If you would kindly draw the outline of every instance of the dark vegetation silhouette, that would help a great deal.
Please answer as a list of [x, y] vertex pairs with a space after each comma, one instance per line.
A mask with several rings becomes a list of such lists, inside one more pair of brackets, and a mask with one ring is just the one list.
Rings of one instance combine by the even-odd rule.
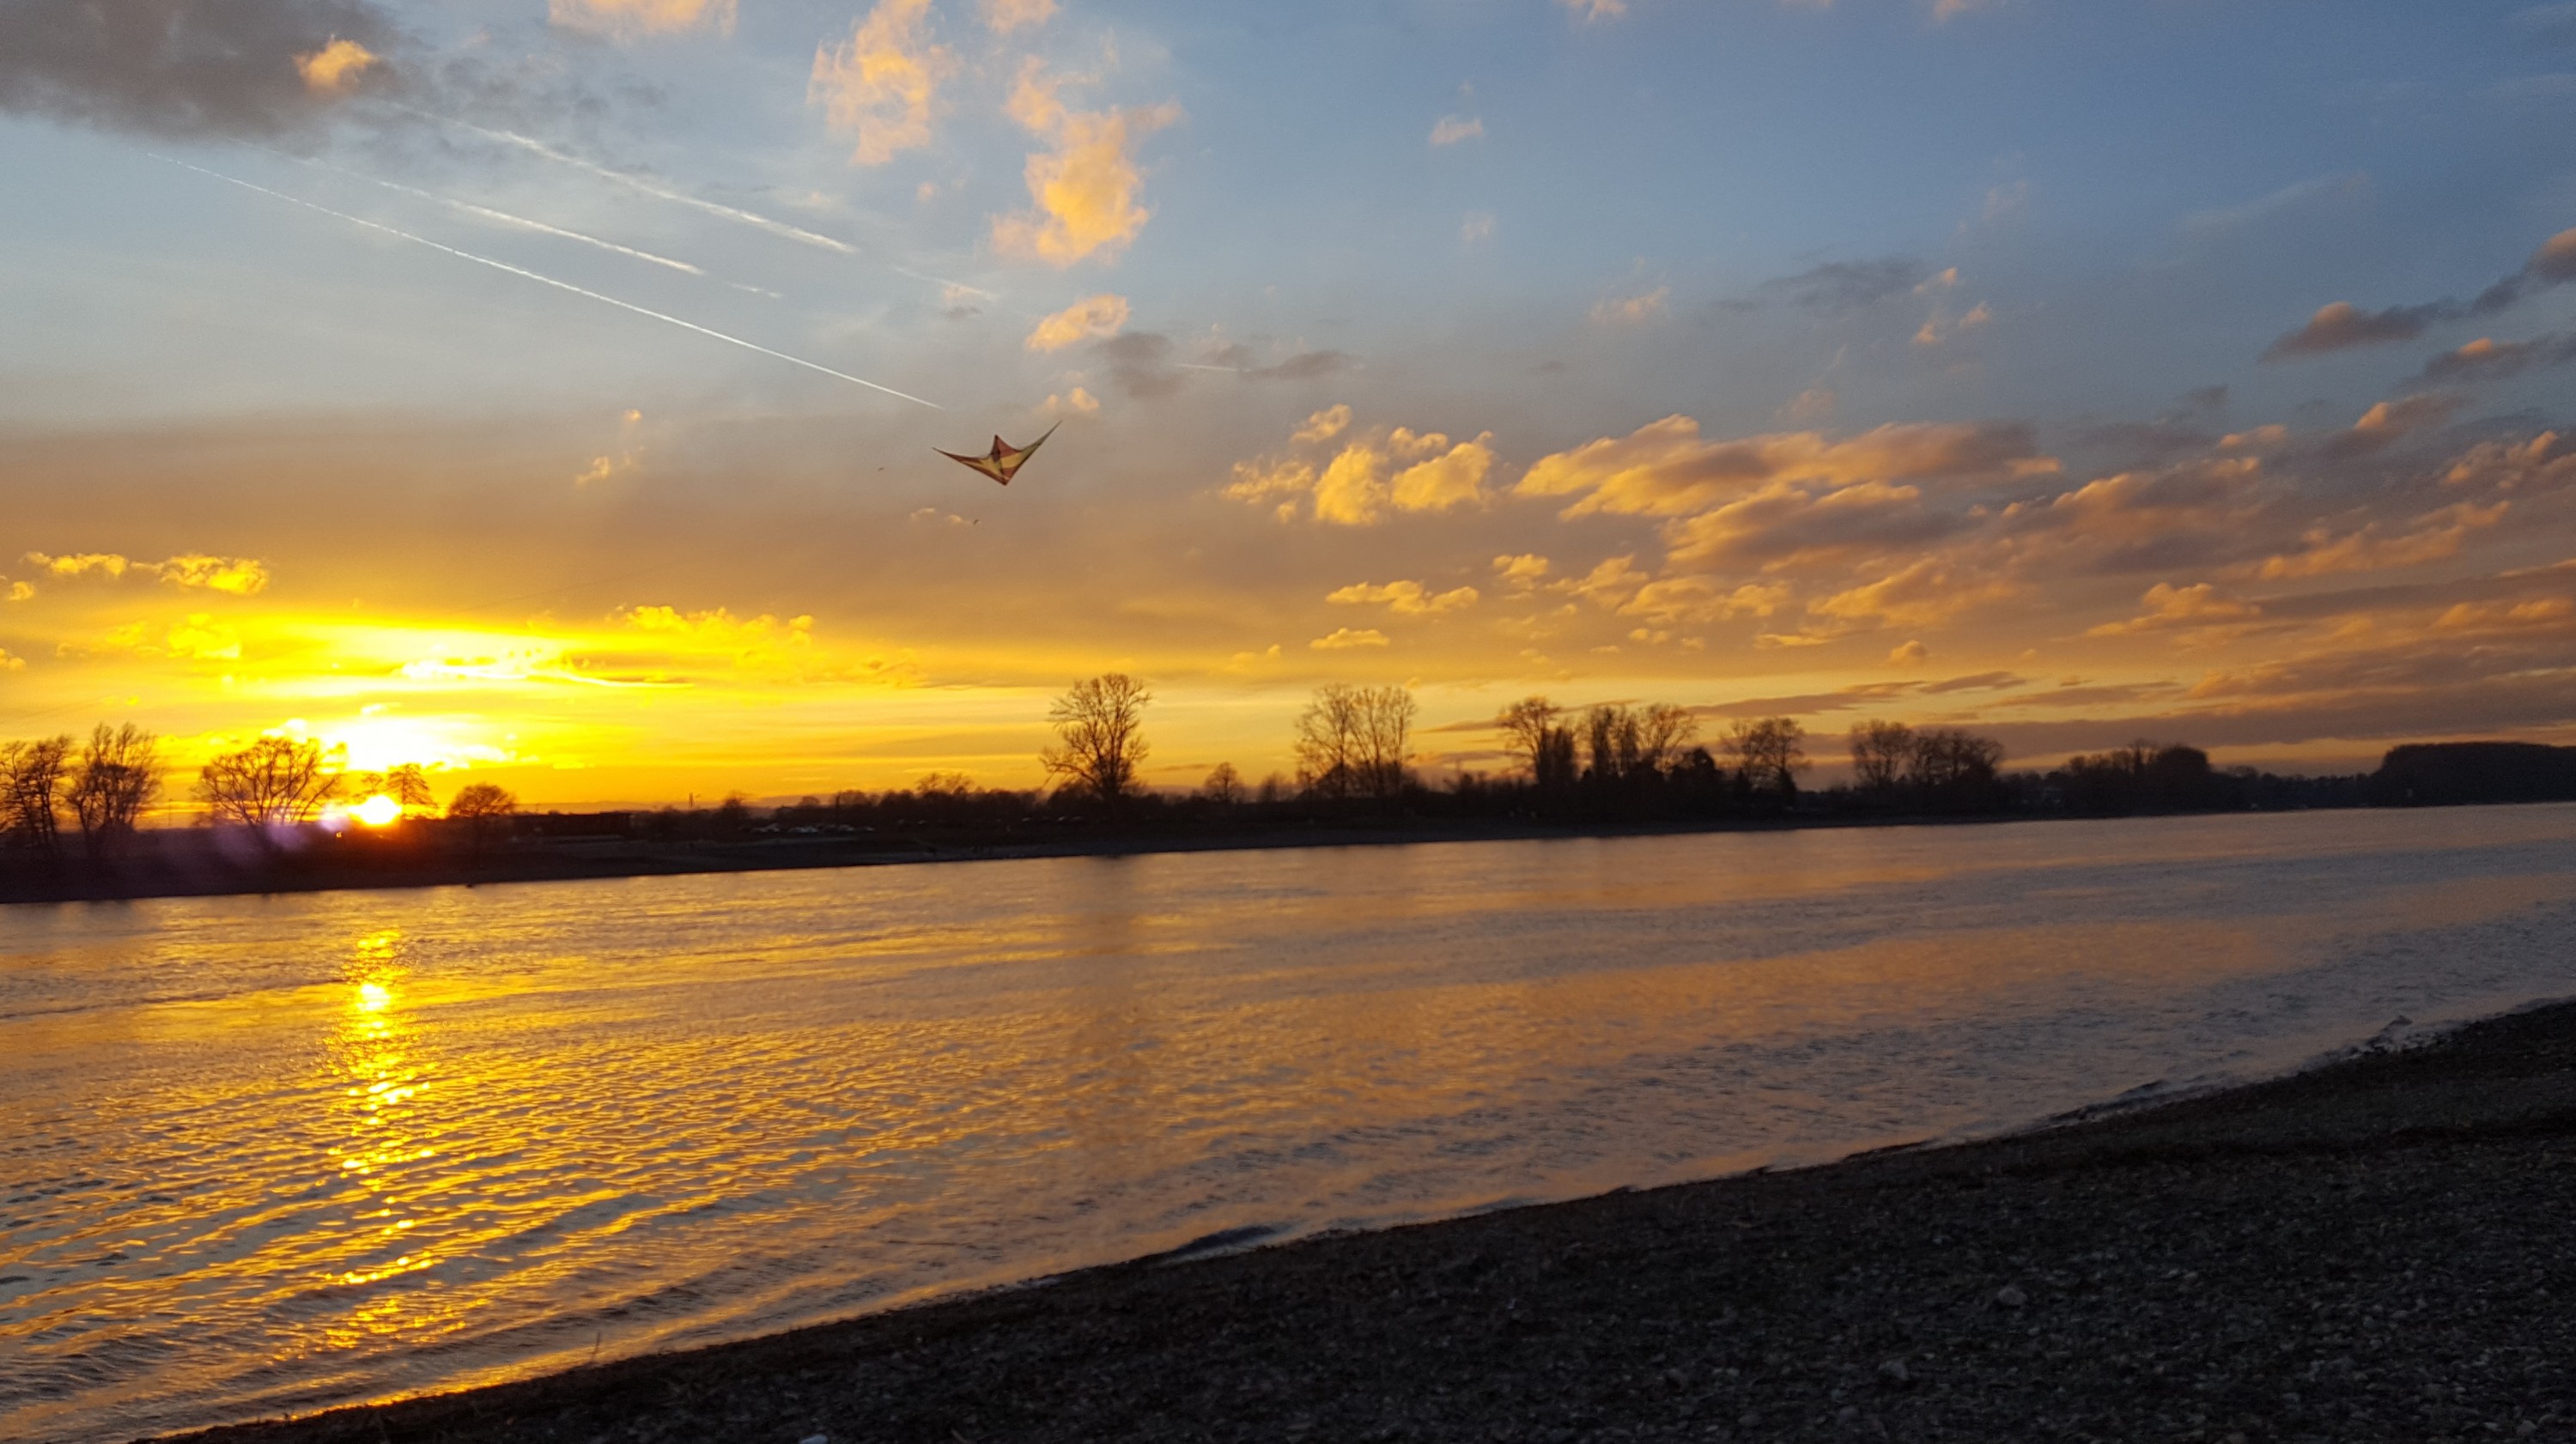
[[[987, 788], [962, 772], [930, 772], [908, 789], [838, 792], [773, 807], [733, 792], [716, 806], [594, 813], [527, 812], [507, 789], [485, 781], [460, 786], [440, 816], [431, 775], [417, 764], [350, 774], [337, 753], [309, 740], [268, 737], [206, 761], [191, 790], [203, 827], [144, 826], [168, 779], [158, 737], [133, 724], [98, 724], [83, 743], [68, 735], [0, 743], [0, 900], [488, 878], [614, 875], [1127, 846], [1263, 844], [1400, 835], [1509, 836], [1538, 832], [2196, 812], [2576, 800], [2576, 749], [2509, 742], [2411, 744], [2390, 750], [2376, 773], [2304, 778], [2216, 765], [2196, 746], [2142, 740], [2040, 770], [2007, 771], [2000, 743], [1966, 730], [1865, 719], [1848, 730], [1849, 780], [1808, 789], [1808, 734], [1790, 717], [1733, 717], [1703, 742], [1704, 709], [1621, 701], [1567, 709], [1540, 695], [1511, 704], [1491, 721], [1501, 768], [1425, 779], [1413, 749], [1420, 708], [1407, 687], [1321, 686], [1294, 719], [1287, 738], [1298, 768], [1250, 783], [1230, 761], [1205, 768], [1196, 785], [1144, 782], [1149, 686], [1114, 672], [1080, 681], [1050, 706], [1045, 789]], [[383, 795], [403, 806], [396, 825], [359, 828], [328, 808]]]
[[1112, 815], [1137, 791], [1137, 768], [1150, 753], [1141, 733], [1143, 711], [1153, 698], [1144, 684], [1122, 673], [1107, 673], [1078, 683], [1052, 705], [1047, 718], [1060, 741], [1040, 754], [1047, 775], [1061, 780], [1063, 786], [1090, 796]]

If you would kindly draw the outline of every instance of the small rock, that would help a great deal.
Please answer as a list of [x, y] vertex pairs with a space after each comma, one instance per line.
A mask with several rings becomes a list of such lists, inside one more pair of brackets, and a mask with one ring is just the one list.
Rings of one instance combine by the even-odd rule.
[[1855, 1424], [1859, 1420], [1861, 1411], [1855, 1406], [1846, 1405], [1837, 1412], [1837, 1421], [1846, 1426]]
[[2525, 1419], [2517, 1424], [2515, 1432], [2518, 1437], [2529, 1437], [2538, 1431], [2538, 1425], [2531, 1420]]
[[1740, 1414], [1738, 1420], [1739, 1427], [1749, 1429], [1758, 1427], [1761, 1422], [1761, 1416], [1757, 1411], [1749, 1409]]
[[1878, 1366], [1878, 1376], [1887, 1384], [1901, 1386], [1911, 1382], [1910, 1370], [1901, 1358], [1886, 1360]]
[[2015, 1285], [2007, 1284], [1999, 1289], [1994, 1296], [1995, 1302], [2002, 1307], [2009, 1309], [2017, 1309], [2027, 1305], [2028, 1295]]
[[798, 1444], [830, 1444], [830, 1436], [825, 1433], [816, 1433], [801, 1440]]

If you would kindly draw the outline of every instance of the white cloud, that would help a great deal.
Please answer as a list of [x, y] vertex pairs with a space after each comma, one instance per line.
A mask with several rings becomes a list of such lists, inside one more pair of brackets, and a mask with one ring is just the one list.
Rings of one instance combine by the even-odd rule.
[[1429, 135], [1429, 144], [1435, 148], [1451, 146], [1472, 139], [1482, 139], [1486, 133], [1480, 117], [1444, 116], [1436, 122]]

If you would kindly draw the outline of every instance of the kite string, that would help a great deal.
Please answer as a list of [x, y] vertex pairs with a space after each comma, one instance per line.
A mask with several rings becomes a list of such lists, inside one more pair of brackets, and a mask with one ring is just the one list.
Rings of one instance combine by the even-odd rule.
[[484, 257], [218, 172], [151, 152], [142, 152], [151, 158], [301, 207], [482, 265], [682, 328], [931, 409], [946, 409], [937, 403], [676, 317], [490, 258]]

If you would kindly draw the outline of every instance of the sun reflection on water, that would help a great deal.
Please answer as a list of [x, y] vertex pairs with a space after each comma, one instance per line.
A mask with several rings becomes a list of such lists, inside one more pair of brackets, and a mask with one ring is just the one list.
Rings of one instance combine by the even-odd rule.
[[[329, 1150], [340, 1176], [357, 1182], [361, 1192], [349, 1217], [348, 1257], [327, 1281], [360, 1287], [431, 1268], [438, 1260], [435, 1250], [404, 1247], [421, 1222], [406, 1169], [434, 1158], [436, 1150], [419, 1142], [418, 1113], [421, 1097], [430, 1087], [427, 1070], [417, 1059], [417, 1023], [402, 1006], [401, 987], [410, 974], [402, 931], [386, 928], [358, 938], [342, 971], [349, 999], [337, 1016], [326, 1048], [339, 1083], [342, 1119], [333, 1132], [347, 1140]], [[334, 1343], [353, 1343], [368, 1335], [403, 1331], [415, 1321], [394, 1299], [378, 1299], [353, 1312], [333, 1334]]]

